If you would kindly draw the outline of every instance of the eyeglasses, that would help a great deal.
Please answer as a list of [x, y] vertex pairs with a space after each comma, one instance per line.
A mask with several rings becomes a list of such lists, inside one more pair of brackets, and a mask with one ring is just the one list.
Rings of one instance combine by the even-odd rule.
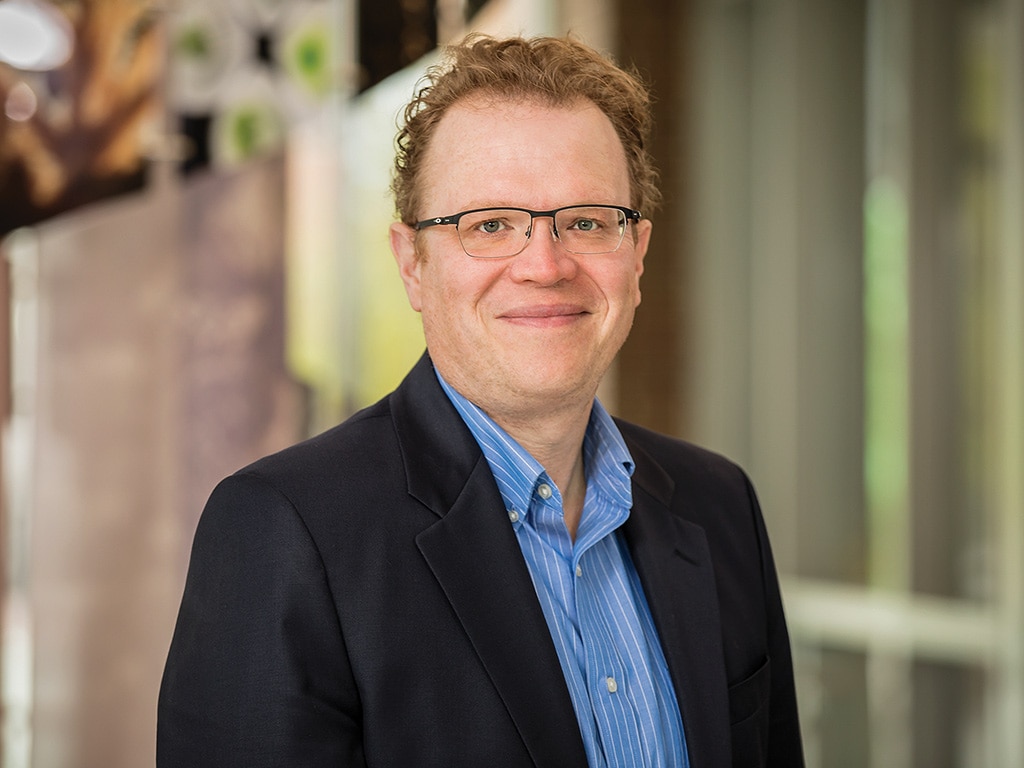
[[520, 208], [490, 208], [469, 210], [449, 216], [433, 218], [418, 222], [414, 227], [418, 231], [432, 226], [455, 225], [463, 250], [471, 257], [485, 259], [505, 258], [517, 255], [526, 248], [532, 233], [534, 219], [540, 217], [552, 217], [552, 233], [565, 250], [577, 254], [600, 254], [615, 252], [621, 245], [628, 221], [637, 222], [642, 218], [641, 212], [625, 207], [601, 205], [573, 205], [546, 211], [536, 211]]

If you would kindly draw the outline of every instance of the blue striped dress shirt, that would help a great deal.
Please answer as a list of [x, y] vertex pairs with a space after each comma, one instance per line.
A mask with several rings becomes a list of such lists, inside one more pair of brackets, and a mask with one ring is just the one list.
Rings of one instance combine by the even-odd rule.
[[478, 407], [450, 387], [438, 373], [443, 388], [473, 434], [488, 461], [526, 561], [557, 652], [580, 727], [589, 765], [593, 768], [689, 768], [678, 703], [646, 598], [627, 548], [615, 532], [628, 518], [632, 504], [631, 477], [634, 463], [616, 426], [601, 404], [595, 399], [584, 442], [584, 462], [587, 484], [585, 500], [575, 542], [570, 537], [563, 518], [561, 493], [541, 465]]

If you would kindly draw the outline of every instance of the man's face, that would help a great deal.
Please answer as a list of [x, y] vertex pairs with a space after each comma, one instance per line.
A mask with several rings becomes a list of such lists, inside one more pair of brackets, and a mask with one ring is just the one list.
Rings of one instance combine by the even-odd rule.
[[[627, 335], [640, 300], [639, 281], [651, 227], [649, 220], [629, 225], [618, 251], [594, 255], [569, 254], [552, 236], [551, 218], [536, 218], [528, 246], [516, 256], [492, 260], [471, 258], [463, 251], [455, 225], [435, 226], [416, 232], [404, 224], [392, 225], [391, 240], [411, 305], [421, 313], [427, 345], [435, 365], [449, 383], [496, 418], [522, 416], [589, 401]], [[427, 152], [423, 177], [421, 218], [451, 215], [465, 210], [488, 207], [518, 207], [543, 211], [574, 204], [630, 205], [630, 182], [623, 147], [608, 118], [588, 100], [569, 107], [548, 107], [539, 103], [471, 97], [452, 106], [438, 125]]]

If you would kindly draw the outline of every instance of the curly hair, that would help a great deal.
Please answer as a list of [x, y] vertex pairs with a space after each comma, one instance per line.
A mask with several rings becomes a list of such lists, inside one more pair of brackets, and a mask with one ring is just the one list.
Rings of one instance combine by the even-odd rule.
[[553, 106], [566, 106], [586, 99], [594, 103], [610, 120], [625, 149], [631, 185], [631, 204], [648, 216], [661, 200], [657, 173], [648, 150], [652, 125], [651, 94], [639, 74], [625, 69], [592, 48], [572, 38], [535, 37], [499, 39], [475, 33], [458, 44], [447, 47], [443, 61], [428, 70], [403, 114], [404, 120], [396, 139], [397, 148], [392, 185], [397, 214], [404, 223], [413, 225], [419, 213], [420, 179], [428, 146], [436, 128], [449, 107], [469, 95], [481, 93], [507, 99], [536, 99]]

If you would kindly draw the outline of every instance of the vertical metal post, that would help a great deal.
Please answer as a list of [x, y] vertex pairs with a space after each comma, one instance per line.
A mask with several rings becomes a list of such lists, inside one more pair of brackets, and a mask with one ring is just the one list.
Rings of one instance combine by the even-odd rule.
[[35, 454], [38, 329], [39, 321], [38, 288], [38, 240], [33, 230], [23, 229], [13, 233], [4, 242], [1, 249], [10, 266], [11, 388], [11, 416], [3, 432], [4, 541], [7, 547], [2, 610], [2, 661], [3, 751], [0, 763], [11, 768], [30, 768], [32, 755], [33, 667], [33, 630], [29, 576], [32, 513], [35, 507]]
[[999, 514], [998, 535], [1000, 612], [1002, 620], [1001, 655], [992, 683], [997, 689], [1000, 702], [998, 747], [996, 759], [999, 765], [1024, 765], [1024, 582], [1024, 408], [1024, 220], [1020, 217], [1024, 207], [1024, 27], [1024, 0], [1003, 0], [1003, 73], [1003, 172], [1002, 244], [999, 262], [999, 310], [1001, 315], [998, 359], [1001, 365], [998, 404], [1000, 434], [995, 451], [998, 463], [997, 478]]
[[[865, 203], [864, 317], [865, 329], [865, 496], [868, 530], [868, 584], [871, 589], [907, 595], [912, 588], [910, 468], [909, 227], [911, 213], [910, 166], [910, 2], [906, 0], [869, 0], [867, 47], [867, 185]], [[910, 768], [913, 764], [912, 730], [913, 686], [910, 654], [868, 645], [867, 651], [867, 687], [871, 765], [875, 768]]]

